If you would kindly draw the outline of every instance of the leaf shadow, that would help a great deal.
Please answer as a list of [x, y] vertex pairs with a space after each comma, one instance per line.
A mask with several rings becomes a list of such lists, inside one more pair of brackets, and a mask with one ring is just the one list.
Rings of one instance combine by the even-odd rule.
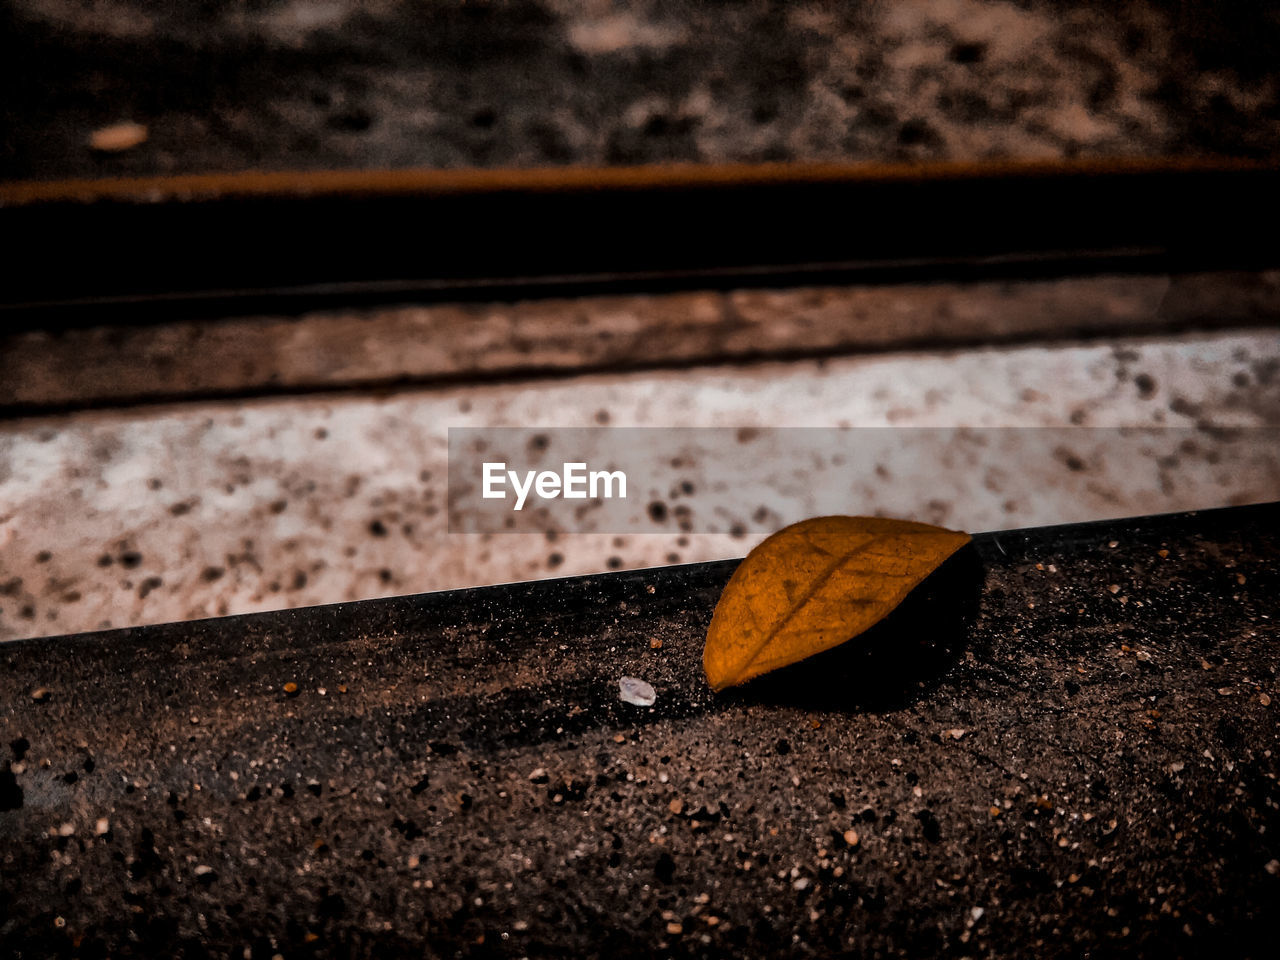
[[904, 708], [934, 690], [964, 652], [979, 608], [984, 572], [979, 555], [971, 542], [955, 553], [919, 584], [895, 610], [868, 630], [837, 647], [761, 677], [724, 694], [726, 699], [826, 711], [861, 712], [887, 712]]

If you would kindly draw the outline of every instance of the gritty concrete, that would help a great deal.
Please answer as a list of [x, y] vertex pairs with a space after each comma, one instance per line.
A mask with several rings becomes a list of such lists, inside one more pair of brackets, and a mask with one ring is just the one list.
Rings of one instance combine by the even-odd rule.
[[[1043, 956], [1270, 957], [1280, 878], [1277, 646], [1280, 642], [1280, 515], [1275, 506], [985, 536], [941, 569], [883, 625], [833, 653], [723, 696], [712, 695], [699, 669], [705, 628], [733, 563], [682, 566], [0, 646], [0, 955], [235, 957]], [[623, 675], [652, 684], [657, 702], [641, 708], [618, 699]]]
[[[447, 390], [176, 405], [0, 422], [0, 639], [35, 636], [510, 581], [738, 556], [772, 528], [822, 512], [823, 494], [846, 482], [850, 493], [839, 512], [902, 516], [975, 531], [1280, 499], [1278, 448], [1243, 444], [1229, 428], [1280, 427], [1280, 340], [1273, 331], [1226, 333], [934, 353], [912, 353], [451, 387]], [[642, 504], [663, 503], [637, 533], [449, 534], [446, 515], [447, 429], [498, 426], [862, 427], [1083, 428], [1069, 444], [1018, 444], [994, 457], [957, 431], [922, 449], [914, 469], [858, 479], [837, 462], [813, 463], [810, 481], [796, 483], [792, 464], [774, 464], [759, 438], [753, 467], [726, 475], [725, 460], [709, 449], [643, 492]], [[1118, 426], [1167, 428], [1167, 435], [1138, 456]]]
[[[472, 0], [461, 2], [266, 0], [249, 4], [160, 5], [146, 0], [13, 0], [0, 19], [0, 179], [163, 174], [272, 168], [480, 167], [691, 162], [968, 160], [1116, 155], [1274, 155], [1280, 142], [1280, 75], [1275, 58], [1280, 20], [1268, 4], [1157, 0], [1119, 5], [1086, 2], [961, 0], [849, 4], [763, 0], [732, 4], [636, 0]], [[94, 133], [143, 126], [147, 139], [128, 149], [93, 149]]]

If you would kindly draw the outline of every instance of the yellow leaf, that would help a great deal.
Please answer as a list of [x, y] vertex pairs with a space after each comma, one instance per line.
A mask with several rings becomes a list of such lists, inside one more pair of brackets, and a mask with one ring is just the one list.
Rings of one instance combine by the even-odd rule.
[[835, 647], [868, 629], [899, 605], [911, 590], [971, 539], [968, 534], [917, 522], [878, 518], [830, 516], [801, 521], [776, 532], [752, 550], [735, 571], [718, 601], [707, 635], [703, 661], [709, 684], [718, 691]]

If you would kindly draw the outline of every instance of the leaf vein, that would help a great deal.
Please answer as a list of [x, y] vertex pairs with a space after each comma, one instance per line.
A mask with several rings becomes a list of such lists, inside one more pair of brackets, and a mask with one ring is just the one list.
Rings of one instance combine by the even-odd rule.
[[879, 535], [838, 558], [827, 566], [813, 581], [800, 598], [757, 645], [743, 662], [734, 679], [740, 678], [747, 668], [754, 664], [762, 653], [776, 637], [831, 578], [840, 567], [850, 562], [869, 546], [879, 540], [883, 539], [883, 535]]

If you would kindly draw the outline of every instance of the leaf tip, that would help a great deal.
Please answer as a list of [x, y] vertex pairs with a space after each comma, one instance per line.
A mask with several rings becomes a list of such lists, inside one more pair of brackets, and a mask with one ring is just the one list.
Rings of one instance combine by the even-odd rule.
[[713, 692], [719, 692], [733, 684], [733, 678], [729, 672], [714, 656], [714, 646], [709, 644], [704, 650], [703, 661], [704, 674]]

